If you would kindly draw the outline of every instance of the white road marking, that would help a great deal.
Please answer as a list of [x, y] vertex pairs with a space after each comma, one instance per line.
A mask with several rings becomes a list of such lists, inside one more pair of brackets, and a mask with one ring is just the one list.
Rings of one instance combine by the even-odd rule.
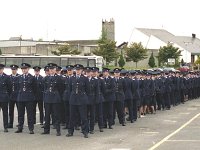
[[184, 112], [186, 113], [180, 113], [178, 114], [185, 115], [189, 115], [191, 113], [187, 112]]
[[128, 148], [111, 148], [113, 149], [109, 149], [112, 150], [132, 150]]
[[166, 140], [166, 142], [200, 142], [200, 140]]
[[178, 121], [172, 120], [164, 120], [165, 122], [176, 123]]
[[142, 132], [145, 134], [158, 134], [160, 132]]
[[187, 110], [197, 110], [197, 108], [187, 108]]
[[159, 147], [159, 146], [165, 142], [170, 138], [179, 132], [188, 125], [194, 120], [198, 117], [200, 116], [200, 113], [199, 113], [196, 115], [187, 122], [184, 124], [179, 128], [164, 138], [159, 142], [155, 144], [155, 145], [148, 149], [149, 150], [154, 150]]

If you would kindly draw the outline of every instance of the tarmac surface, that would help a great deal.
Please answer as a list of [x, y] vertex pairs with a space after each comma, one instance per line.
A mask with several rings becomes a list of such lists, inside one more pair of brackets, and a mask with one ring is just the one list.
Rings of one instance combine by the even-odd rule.
[[188, 101], [184, 104], [171, 108], [171, 110], [159, 111], [155, 114], [147, 114], [146, 116], [139, 119], [134, 123], [129, 123], [128, 121], [125, 127], [121, 126], [117, 121], [113, 129], [104, 129], [104, 132], [99, 132], [97, 126], [94, 134], [90, 134], [88, 139], [83, 138], [83, 136], [79, 131], [75, 131], [74, 136], [72, 137], [66, 137], [67, 130], [62, 130], [62, 135], [57, 138], [55, 129], [51, 129], [50, 135], [40, 135], [43, 131], [40, 124], [35, 125], [34, 135], [30, 135], [28, 129], [26, 120], [23, 133], [14, 133], [17, 129], [16, 125], [17, 115], [15, 113], [15, 124], [14, 129], [9, 129], [8, 133], [3, 133], [2, 118], [2, 113], [0, 116], [0, 150], [200, 150], [200, 99]]

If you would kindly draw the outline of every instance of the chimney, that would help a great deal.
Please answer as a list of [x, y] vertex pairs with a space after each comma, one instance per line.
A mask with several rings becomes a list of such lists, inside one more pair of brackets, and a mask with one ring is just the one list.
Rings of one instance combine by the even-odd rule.
[[192, 38], [196, 38], [196, 34], [192, 33]]

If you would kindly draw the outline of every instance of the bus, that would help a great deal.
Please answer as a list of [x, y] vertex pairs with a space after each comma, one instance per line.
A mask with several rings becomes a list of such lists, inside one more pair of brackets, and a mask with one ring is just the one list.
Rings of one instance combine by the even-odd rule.
[[[20, 63], [27, 63], [31, 64], [32, 68], [34, 66], [39, 66], [42, 68], [43, 68], [49, 63], [55, 63], [63, 68], [68, 65], [82, 64], [85, 67], [98, 67], [100, 70], [101, 72], [103, 65], [103, 57], [101, 56], [89, 56], [71, 55], [52, 56], [24, 56], [6, 55], [1, 55], [0, 58], [0, 64], [4, 64], [8, 69], [10, 66], [10, 65], [15, 64], [19, 66], [22, 64]], [[10, 74], [11, 73], [10, 71], [6, 74]], [[32, 70], [31, 73], [32, 75]]]

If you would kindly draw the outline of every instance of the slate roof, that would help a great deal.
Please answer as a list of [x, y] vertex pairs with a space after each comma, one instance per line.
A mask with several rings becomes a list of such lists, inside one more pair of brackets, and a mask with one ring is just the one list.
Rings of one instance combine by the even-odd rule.
[[135, 28], [144, 34], [150, 37], [150, 36], [154, 36], [162, 41], [166, 43], [173, 43], [178, 45], [188, 51], [192, 53], [193, 54], [200, 54], [200, 39], [187, 36], [176, 36], [169, 32], [163, 29], [156, 29], [140, 28]]

